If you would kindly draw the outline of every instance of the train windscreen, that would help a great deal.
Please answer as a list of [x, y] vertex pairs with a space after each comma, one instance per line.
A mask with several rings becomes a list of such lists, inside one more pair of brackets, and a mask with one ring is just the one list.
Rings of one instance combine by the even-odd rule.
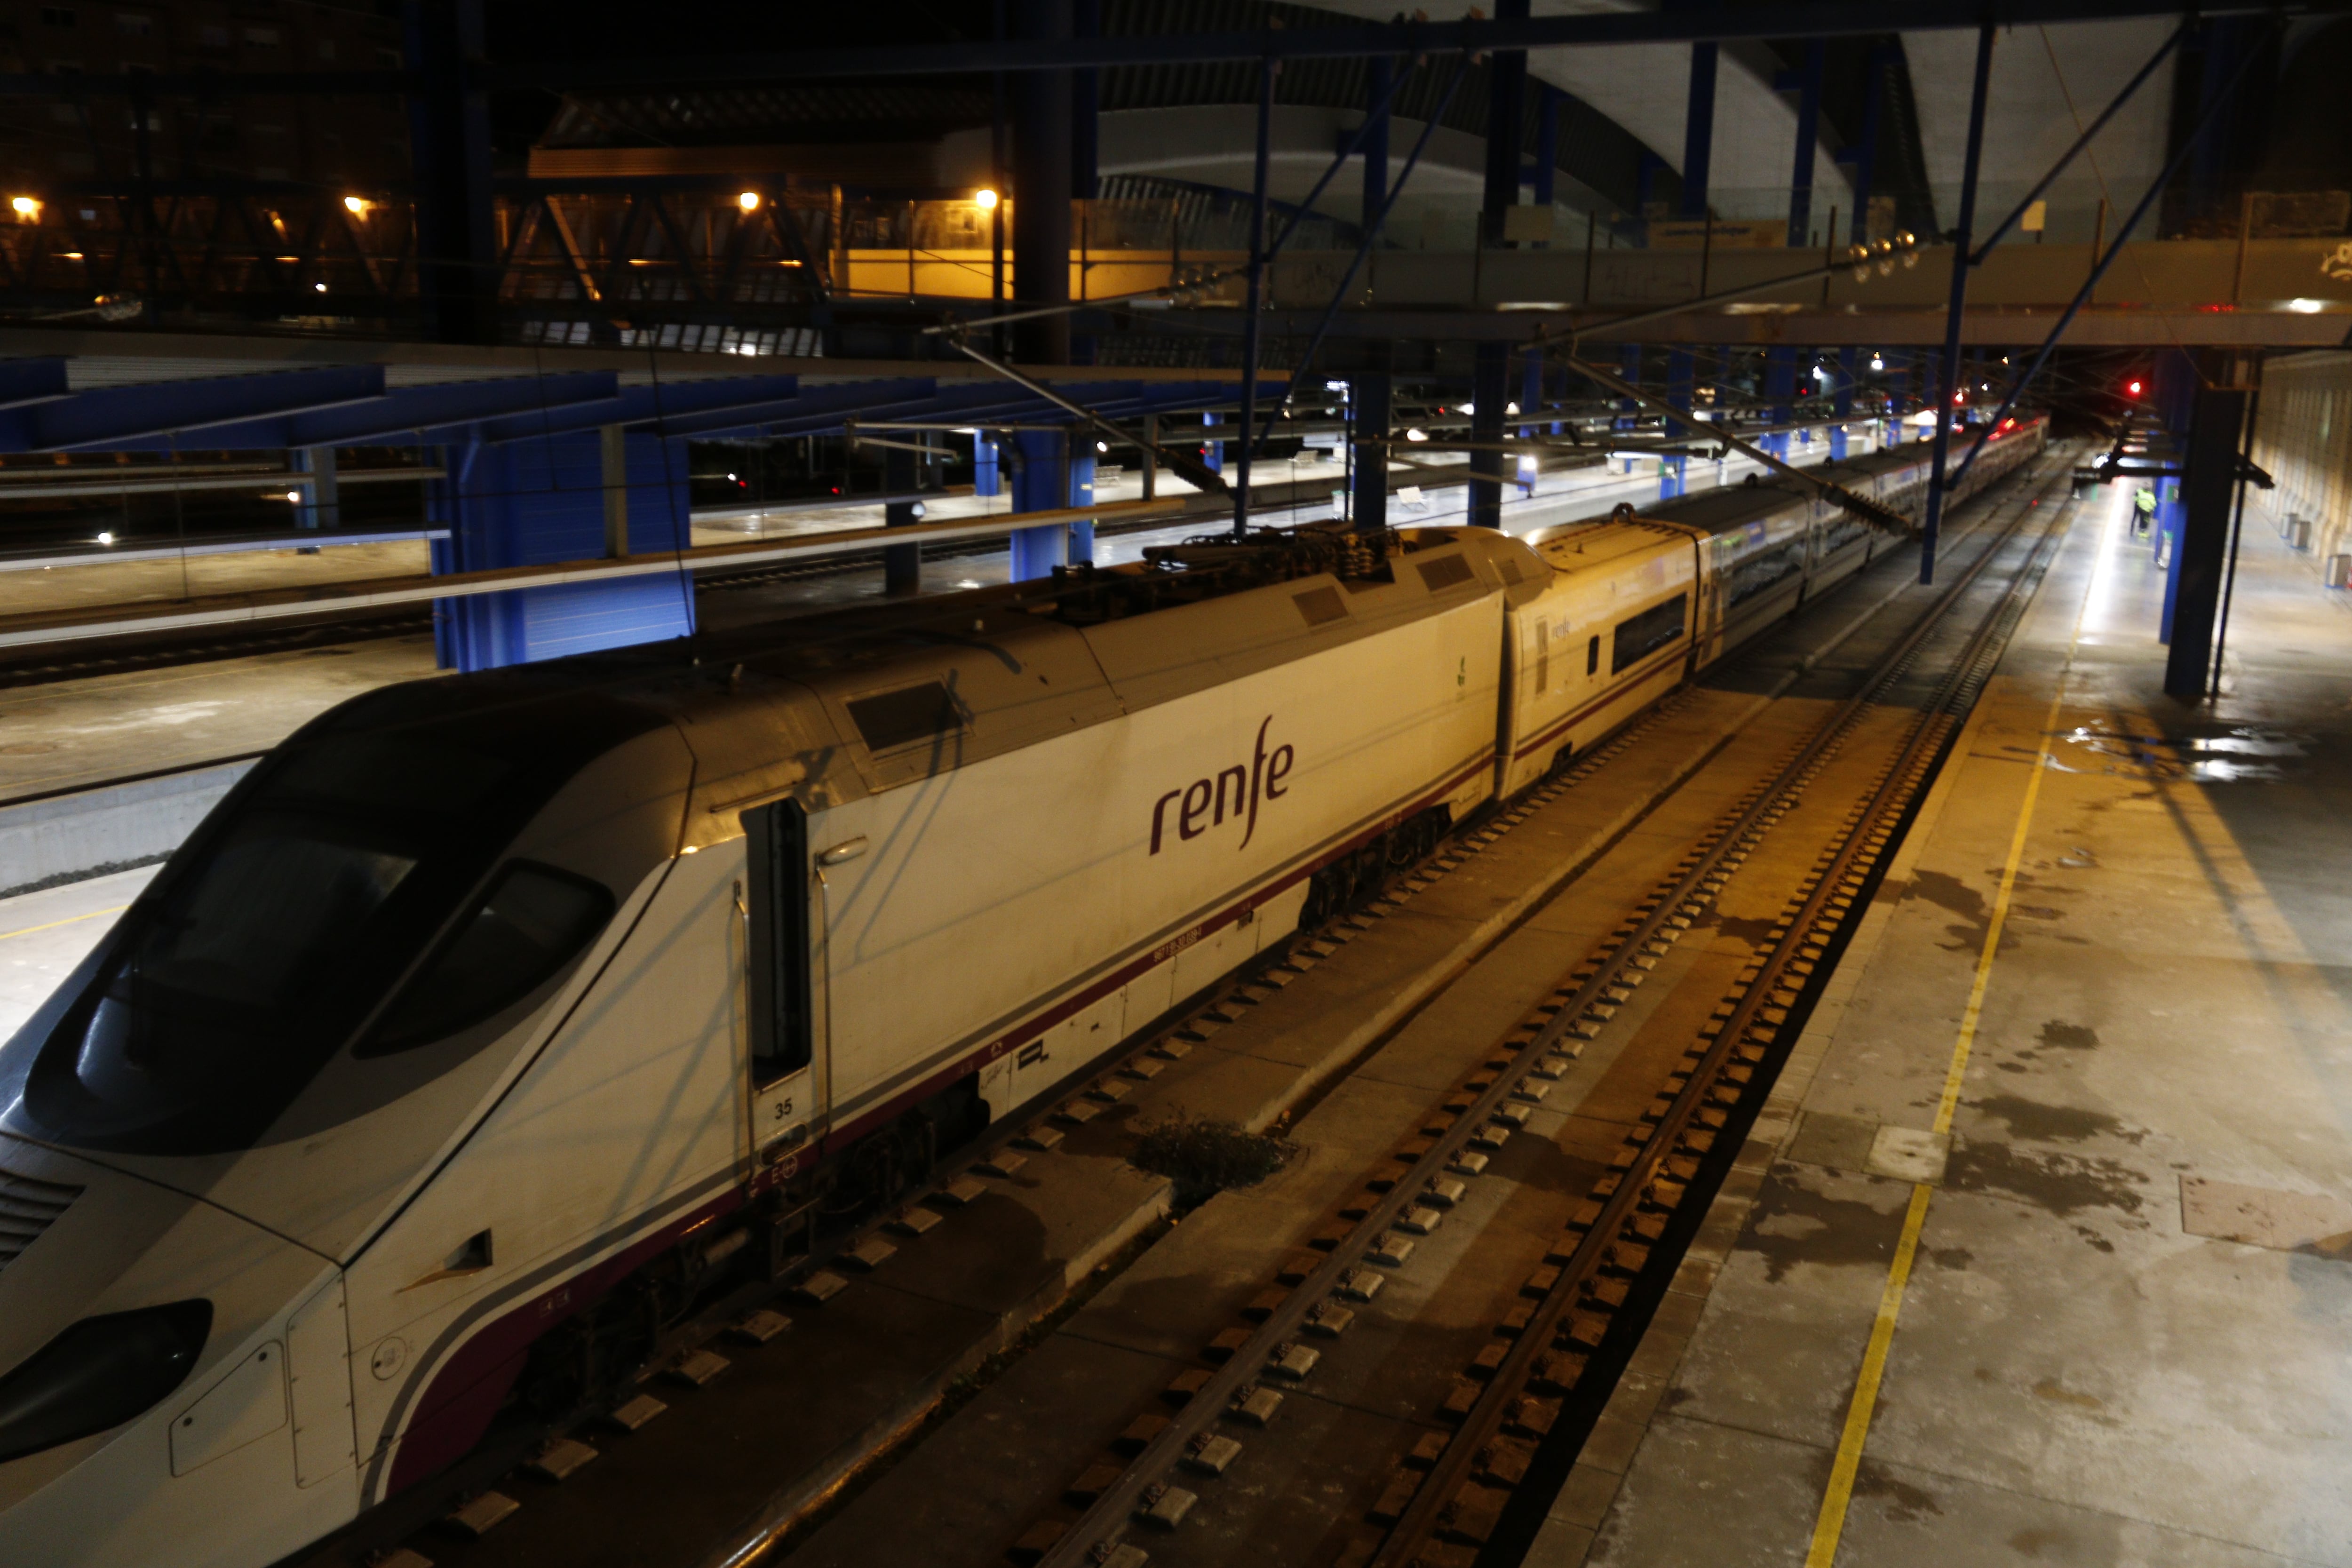
[[[249, 1147], [368, 1019], [467, 900], [551, 785], [544, 764], [397, 731], [323, 737], [281, 751], [202, 831], [131, 911], [80, 994], [39, 1042], [18, 1038], [8, 1054], [36, 1047], [16, 1114], [29, 1117], [33, 1131], [70, 1145], [130, 1152], [190, 1154]], [[573, 942], [588, 918], [572, 900], [503, 882], [448, 951], [471, 954], [451, 983], [482, 969], [486, 948], [464, 939], [494, 926], [491, 958], [544, 965], [547, 944]], [[396, 1021], [409, 1028], [449, 1020], [446, 997]], [[596, 923], [611, 904], [597, 888]], [[480, 985], [456, 1001], [475, 1007]]]

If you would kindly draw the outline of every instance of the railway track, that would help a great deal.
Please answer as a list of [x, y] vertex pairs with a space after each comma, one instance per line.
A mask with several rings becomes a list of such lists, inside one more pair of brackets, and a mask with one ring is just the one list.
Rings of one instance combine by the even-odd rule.
[[1990, 672], [2065, 524], [2056, 507], [1958, 650], [1945, 657], [1932, 693], [1891, 734], [1864, 731], [2032, 513], [2025, 510], [1776, 771], [1717, 818], [1601, 942], [1531, 1007], [1315, 1234], [1309, 1256], [1295, 1256], [1161, 1403], [1181, 1405], [1129, 1455], [1108, 1444], [1097, 1478], [1064, 1494], [1093, 1499], [1083, 1510], [1050, 1511], [1010, 1549], [1013, 1560], [1055, 1568], [1159, 1560], [1152, 1526], [1177, 1531], [1205, 1488], [1247, 1461], [1243, 1450], [1280, 1444], [1279, 1406], [1454, 1210], [1572, 1066], [1789, 817], [1842, 771], [1842, 814], [1786, 893], [1764, 951], [1745, 966], [1665, 1074], [1602, 1176], [1568, 1209], [1557, 1237], [1483, 1345], [1434, 1401], [1438, 1418], [1378, 1481], [1360, 1528], [1341, 1531], [1328, 1559], [1355, 1568], [1466, 1568], [1505, 1538], [1505, 1518], [1571, 1400], [1605, 1395], [1601, 1354], [1639, 1281], [1670, 1277], [1680, 1258], [1667, 1237], [1676, 1215], [1697, 1210], [1738, 1144], [1735, 1124], [1759, 1103], [1867, 895], [1874, 874]]
[[[1348, 1321], [1328, 1309], [1333, 1292], [1347, 1295], [1347, 1276], [1364, 1272], [1363, 1251], [1379, 1241], [1408, 1239], [1397, 1233], [1399, 1220], [1433, 1229], [1426, 1215], [1414, 1219], [1415, 1198], [1431, 1192], [1430, 1182], [1471, 1184], [1487, 1162], [1462, 1158], [1483, 1152], [1465, 1147], [1497, 1124], [1513, 1122], [1515, 1108], [1540, 1105], [1546, 1088], [1615, 1009], [1658, 962], [1695, 918], [1683, 910], [1694, 899], [1711, 900], [1710, 879], [1719, 887], [1742, 867], [1764, 835], [1788, 812], [1787, 800], [1814, 778], [1839, 750], [1839, 741], [1824, 738], [1785, 763], [1771, 784], [1758, 788], [1677, 870], [1672, 884], [1643, 899], [1622, 932], [1614, 934], [1507, 1037], [1508, 1054], [1497, 1050], [1423, 1125], [1428, 1128], [1392, 1154], [1425, 1142], [1404, 1164], [1387, 1157], [1365, 1175], [1361, 1189], [1372, 1198], [1351, 1221], [1343, 1208], [1328, 1226], [1328, 1249], [1315, 1247], [1319, 1261], [1307, 1269], [1294, 1258], [1259, 1295], [1260, 1300], [1280, 1291], [1283, 1306], [1249, 1317], [1210, 1344], [1184, 1405], [1137, 1454], [1121, 1451], [1115, 1432], [1134, 1430], [1135, 1421], [1106, 1433], [1104, 1453], [1091, 1469], [1115, 1465], [1118, 1492], [1103, 1489], [1087, 1509], [1044, 1509], [1013, 1545], [1015, 1560], [1095, 1561], [1104, 1542], [1162, 1558], [1182, 1537], [1153, 1538], [1147, 1524], [1139, 1542], [1118, 1542], [1115, 1536], [1135, 1532], [1134, 1515], [1163, 1504], [1171, 1492], [1190, 1491], [1181, 1482], [1220, 1433], [1234, 1431], [1232, 1412], [1261, 1395], [1284, 1392], [1281, 1377], [1264, 1371], [1277, 1348], [1297, 1364], [1296, 1350], [1321, 1345], [1318, 1331]], [[1595, 1320], [1583, 1307], [1551, 1308], [1549, 1293], [1496, 1337], [1502, 1353], [1468, 1366], [1462, 1383], [1440, 1389], [1431, 1404], [1459, 1405], [1463, 1447], [1418, 1445], [1394, 1476], [1383, 1478], [1357, 1516], [1394, 1518], [1395, 1529], [1354, 1533], [1341, 1549], [1351, 1560], [1411, 1561], [1382, 1543], [1404, 1539], [1411, 1509], [1435, 1510], [1433, 1528], [1411, 1527], [1445, 1552], [1468, 1550], [1470, 1513], [1481, 1510], [1501, 1520], [1508, 1501], [1486, 1510], [1483, 1492], [1471, 1510], [1425, 1501], [1443, 1492], [1448, 1504], [1459, 1503], [1465, 1485], [1493, 1489], [1497, 1441], [1526, 1445], [1530, 1463], [1540, 1440], [1523, 1419], [1513, 1431], [1514, 1399], [1548, 1398], [1559, 1405], [1591, 1391], [1585, 1384], [1559, 1385], [1563, 1363], [1540, 1352], [1565, 1353], [1547, 1344], [1545, 1333], [1528, 1331], [1539, 1312], [1568, 1322], [1570, 1331], [1592, 1337], [1596, 1320], [1607, 1337], [1607, 1318]], [[1098, 1064], [1086, 1076], [1111, 1085], [1126, 1075], [1144, 1085], [1163, 1067], [1219, 1029], [1244, 1017], [1296, 979], [1339, 952], [1551, 804], [1590, 781], [1678, 710], [1686, 694], [1654, 709], [1564, 773], [1470, 826], [1426, 860], [1398, 876], [1381, 897], [1295, 943], [1279, 962], [1239, 981], [1193, 1014], [1137, 1047], [1121, 1061]], [[510, 1476], [519, 1464], [540, 1463], [566, 1442], [585, 1445], [614, 1429], [603, 1412], [585, 1412], [535, 1430], [510, 1434], [442, 1479], [404, 1497], [320, 1552], [304, 1555], [306, 1563], [400, 1562], [400, 1551], [414, 1554], [406, 1561], [499, 1562], [509, 1560], [494, 1536], [459, 1545], [444, 1521], [462, 1518], [482, 1500], [520, 1489]], [[902, 1212], [866, 1230], [843, 1237], [810, 1258], [797, 1279], [782, 1281], [781, 1291], [754, 1288], [737, 1292], [666, 1335], [648, 1371], [647, 1387], [686, 1385], [677, 1369], [728, 1345], [728, 1355], [756, 1354], [761, 1312], [790, 1303], [773, 1300], [777, 1293], [827, 1294], [860, 1254], [888, 1235], [902, 1242], [908, 1233]], [[810, 1509], [851, 1474], [870, 1475], [879, 1459], [920, 1464], [918, 1438], [936, 1423], [925, 1423], [870, 1445], [856, 1465], [827, 1478], [793, 1506], [776, 1508], [707, 1552], [687, 1551], [679, 1561], [739, 1563], [782, 1560], [809, 1537]], [[1666, 1228], [1657, 1206], [1630, 1197], [1620, 1205], [1633, 1218], [1597, 1214], [1579, 1234], [1593, 1237], [1632, 1226], [1633, 1241], [1613, 1235], [1590, 1248], [1598, 1264], [1570, 1250], [1544, 1268], [1559, 1269], [1553, 1284], [1581, 1302], [1590, 1279], [1619, 1279], [1637, 1245], [1656, 1247]], [[1724, 1118], [1703, 1104], [1679, 1117], [1671, 1143], [1641, 1142], [1612, 1191], [1583, 1201], [1608, 1206], [1619, 1192], [1637, 1194], [1657, 1191], [1662, 1182], [1705, 1180], [1681, 1163], [1704, 1159]], [[1055, 1119], [1050, 1115], [988, 1147], [970, 1151], [940, 1170], [933, 1190], [950, 1199], [940, 1205], [952, 1213], [982, 1174], [1009, 1171], [1027, 1157], [1009, 1146], [1035, 1139]], [[1998, 533], [1955, 587], [1906, 641], [1906, 658], [1916, 655], [1923, 640], [2017, 534], [2030, 509], [2020, 509], [2017, 520], [1997, 531], [1987, 515], [1975, 519], [1966, 539]], [[1763, 1059], [1742, 1056], [1748, 1026], [1736, 1033], [1718, 1032], [1725, 1059], [1709, 1065], [1706, 1049], [1684, 1068], [1682, 1083], [1701, 1100], [1714, 1089], [1706, 1074], [1741, 1074], [1761, 1084]], [[1756, 704], [1759, 710], [1897, 596], [1890, 593], [1874, 603]], [[1760, 963], [1746, 988], [1760, 995], [1779, 994], [1794, 964], [1827, 965], [1800, 954], [1774, 970]], [[1841, 737], [1873, 707], [1860, 696], [1843, 708]], [[1249, 1430], [1249, 1447], [1280, 1442], [1281, 1424]], [[1874, 691], [1900, 677], [1902, 661], [1885, 658]], [[1460, 1468], [1466, 1480], [1451, 1486], [1442, 1465]], [[1633, 1300], [1639, 1293], [1608, 1288], [1601, 1293]], [[1338, 1311], [1373, 1313], [1369, 1302]], [[1849, 868], [1835, 879], [1840, 887], [1854, 874]], [[1155, 1488], [1167, 1488], [1146, 1504], [1143, 1496]], [[1778, 977], [1769, 990], [1758, 989], [1769, 974]], [[1465, 1386], [1482, 1391], [1476, 1399], [1466, 1396]], [[1337, 1351], [1340, 1331], [1332, 1330], [1332, 1348]], [[1301, 1084], [1298, 1095], [1312, 1093], [1312, 1084]], [[1405, 1489], [1404, 1479], [1428, 1477]], [[1488, 1424], [1501, 1436], [1479, 1433]], [[1408, 1266], [1409, 1248], [1395, 1266]], [[527, 1552], [512, 1560], [533, 1561]]]

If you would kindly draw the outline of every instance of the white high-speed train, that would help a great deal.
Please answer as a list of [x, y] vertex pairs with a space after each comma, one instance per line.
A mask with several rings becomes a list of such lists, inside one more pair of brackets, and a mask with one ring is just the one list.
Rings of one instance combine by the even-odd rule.
[[[731, 637], [640, 648], [382, 689], [312, 721], [249, 773], [0, 1056], [0, 1550], [6, 1564], [259, 1565], [292, 1552], [465, 1453], [512, 1401], [564, 1410], [642, 1357], [656, 1328], [729, 1272], [782, 1267], [822, 1216], [888, 1202], [949, 1143], [1018, 1110], [1310, 921], [1346, 905], [1481, 805], [1520, 789], [1891, 542], [1790, 485], [1761, 483], [1519, 540], [1466, 528], [1173, 548], [1154, 563], [793, 621]], [[1847, 465], [1843, 482], [1901, 507], [1921, 478], [1916, 449]], [[2002, 434], [1974, 471], [1985, 484], [2040, 447], [2038, 421]]]

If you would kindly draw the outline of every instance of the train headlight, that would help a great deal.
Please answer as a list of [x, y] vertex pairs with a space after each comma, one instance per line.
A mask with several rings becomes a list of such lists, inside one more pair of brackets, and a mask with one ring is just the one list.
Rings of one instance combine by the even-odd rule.
[[0, 1463], [107, 1430], [136, 1416], [172, 1393], [188, 1375], [208, 1335], [213, 1313], [210, 1301], [192, 1300], [134, 1311], [87, 1318], [72, 1325], [0, 1381]]

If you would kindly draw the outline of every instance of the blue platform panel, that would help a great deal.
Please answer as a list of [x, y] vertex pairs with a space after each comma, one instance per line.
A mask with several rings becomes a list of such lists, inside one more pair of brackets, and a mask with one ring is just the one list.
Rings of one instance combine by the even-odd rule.
[[[439, 574], [596, 559], [605, 553], [603, 466], [599, 434], [593, 430], [507, 442], [473, 443], [447, 448], [447, 478], [429, 486], [428, 512], [451, 536], [433, 544], [433, 571]], [[695, 627], [692, 586], [682, 572], [598, 583], [567, 584], [436, 601], [436, 653], [442, 668], [477, 670], [689, 635]], [[659, 554], [689, 543], [688, 464], [685, 440], [633, 434], [625, 437], [630, 554]]]

